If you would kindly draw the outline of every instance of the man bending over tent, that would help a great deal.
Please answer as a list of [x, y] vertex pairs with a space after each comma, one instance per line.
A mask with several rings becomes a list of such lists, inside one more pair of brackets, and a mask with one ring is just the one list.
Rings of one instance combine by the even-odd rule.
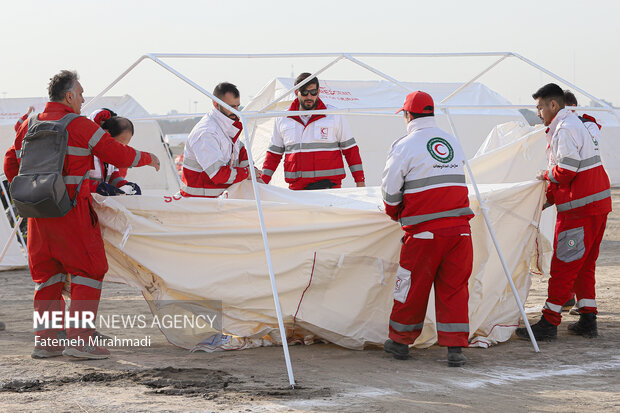
[[[191, 131], [186, 142], [183, 157], [181, 195], [188, 197], [201, 197], [214, 198], [218, 197], [232, 184], [251, 178], [249, 174], [249, 163], [246, 150], [240, 138], [243, 126], [237, 116], [218, 103], [214, 101], [212, 111], [204, 115]], [[222, 82], [215, 87], [213, 94], [234, 109], [238, 109], [240, 104], [240, 95], [236, 86], [230, 83]], [[262, 172], [257, 170], [257, 177]]]
[[[596, 317], [597, 309], [595, 298], [595, 265], [606, 224], [607, 216], [611, 209], [610, 182], [601, 162], [597, 140], [589, 133], [584, 124], [573, 112], [565, 108], [564, 92], [558, 85], [551, 83], [544, 86], [531, 96], [537, 101], [538, 114], [547, 128], [547, 135], [550, 146], [548, 157], [548, 170], [538, 172], [537, 178], [548, 182], [547, 197], [548, 204], [556, 204], [557, 218], [554, 241], [554, 253], [551, 264], [547, 298], [540, 321], [530, 327], [538, 340], [552, 340], [557, 338], [557, 326], [561, 323], [562, 307], [575, 291], [580, 320], [568, 326], [569, 332], [588, 337], [598, 336]], [[528, 340], [527, 328], [517, 328], [516, 335]]]
[[[268, 184], [283, 155], [285, 180], [292, 190], [340, 188], [342, 179], [346, 176], [342, 156], [345, 157], [357, 186], [361, 188], [365, 186], [363, 169], [358, 147], [344, 118], [339, 115], [307, 115], [282, 117], [276, 119], [273, 133], [263, 166], [262, 180]], [[317, 78], [313, 78], [295, 92], [297, 99], [289, 106], [289, 111], [303, 111], [328, 109], [319, 96], [319, 82]], [[295, 81], [295, 86], [310, 77], [311, 73], [301, 73]]]
[[[94, 156], [94, 168], [89, 173], [89, 177], [91, 185], [91, 192], [96, 192], [105, 196], [112, 196], [120, 194], [135, 195], [141, 195], [141, 189], [136, 183], [128, 182], [125, 178], [127, 174], [127, 168], [119, 168], [111, 164], [104, 162], [96, 156]], [[119, 116], [114, 112], [109, 109], [104, 108], [95, 111], [89, 115], [89, 118], [99, 125], [102, 129], [109, 133], [115, 140], [124, 145], [128, 145], [134, 133], [134, 125], [129, 119]]]
[[460, 348], [468, 346], [469, 329], [468, 310], [468, 280], [471, 274], [473, 259], [473, 251], [469, 221], [474, 215], [470, 208], [464, 172], [464, 152], [456, 139], [436, 126], [434, 115], [434, 104], [431, 96], [424, 92], [418, 91], [408, 95], [402, 108], [407, 124], [408, 135], [395, 141], [389, 153], [382, 181], [382, 190], [386, 213], [394, 220], [400, 222], [405, 233], [402, 242], [399, 267], [396, 276], [393, 307], [389, 322], [389, 338], [384, 345], [384, 349], [398, 359], [408, 359], [410, 346], [422, 332], [430, 291], [434, 284], [435, 291], [438, 345], [448, 347], [448, 365], [452, 367], [463, 366], [467, 361]]

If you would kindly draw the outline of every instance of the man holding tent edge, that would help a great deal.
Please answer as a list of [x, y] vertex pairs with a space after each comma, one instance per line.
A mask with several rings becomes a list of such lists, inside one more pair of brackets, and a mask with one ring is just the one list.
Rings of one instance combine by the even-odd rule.
[[460, 348], [468, 346], [469, 329], [468, 310], [468, 280], [471, 274], [473, 259], [473, 251], [469, 221], [475, 215], [469, 207], [468, 190], [465, 182], [463, 150], [456, 139], [436, 126], [434, 115], [434, 105], [432, 97], [425, 92], [417, 91], [407, 95], [404, 105], [398, 112], [404, 111], [408, 134], [394, 142], [389, 153], [381, 184], [386, 213], [394, 220], [399, 222], [405, 232], [402, 242], [399, 267], [396, 276], [393, 307], [389, 322], [389, 338], [384, 345], [384, 349], [398, 359], [408, 359], [410, 346], [422, 332], [431, 286], [435, 287], [437, 331], [439, 345], [448, 347], [448, 365], [452, 367], [463, 366], [467, 361]]
[[[597, 308], [595, 297], [595, 265], [606, 224], [608, 214], [611, 210], [611, 199], [610, 182], [601, 162], [597, 139], [589, 133], [581, 120], [571, 111], [565, 108], [564, 92], [558, 85], [551, 83], [542, 87], [531, 96], [536, 100], [539, 117], [547, 128], [547, 139], [550, 145], [548, 155], [548, 170], [539, 171], [536, 178], [547, 181], [547, 203], [557, 205], [557, 219], [554, 240], [554, 253], [551, 264], [547, 299], [539, 322], [531, 326], [536, 339], [552, 340], [557, 338], [557, 327], [561, 321], [562, 307], [575, 291], [580, 320], [568, 326], [569, 332], [587, 337], [594, 337], [598, 335], [596, 318]], [[526, 328], [517, 328], [516, 335], [527, 340], [528, 336]]]
[[[244, 127], [236, 115], [214, 100], [212, 111], [204, 115], [191, 131], [186, 142], [183, 157], [181, 195], [188, 197], [196, 197], [217, 198], [231, 185], [251, 178], [249, 171], [249, 162], [246, 150], [240, 136]], [[236, 86], [227, 82], [222, 82], [215, 87], [213, 94], [234, 109], [238, 109], [240, 105], [240, 95]], [[258, 177], [262, 171], [256, 170]]]
[[[346, 175], [342, 158], [345, 157], [357, 186], [365, 187], [364, 174], [359, 149], [344, 118], [340, 115], [308, 115], [282, 117], [276, 119], [270, 144], [264, 162], [262, 180], [268, 184], [284, 155], [284, 178], [292, 190], [339, 188]], [[316, 77], [294, 92], [297, 98], [292, 103], [288, 111], [301, 111], [328, 109], [319, 96], [319, 81]], [[302, 73], [295, 80], [296, 86], [311, 76], [311, 73]]]

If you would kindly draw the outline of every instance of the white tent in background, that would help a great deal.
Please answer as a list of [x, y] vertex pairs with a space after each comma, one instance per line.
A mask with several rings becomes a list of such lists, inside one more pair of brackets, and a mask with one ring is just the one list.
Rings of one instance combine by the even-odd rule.
[[[138, 183], [144, 192], [157, 194], [174, 193], [179, 190], [179, 181], [176, 173], [176, 169], [171, 160], [163, 140], [163, 135], [158, 123], [154, 120], [147, 119], [150, 115], [135, 99], [128, 95], [122, 96], [108, 96], [98, 99], [96, 108], [83, 113], [85, 115], [98, 108], [108, 108], [125, 117], [132, 119], [135, 129], [135, 133], [130, 145], [137, 149], [153, 153], [160, 159], [161, 169], [158, 173], [152, 168], [130, 168], [127, 177], [129, 181]], [[0, 100], [0, 152], [2, 156], [14, 142], [15, 136], [14, 126], [16, 122], [27, 110], [29, 106], [34, 106], [37, 113], [42, 112], [47, 102], [47, 98], [9, 98]]]
[[[402, 87], [384, 80], [359, 81], [327, 80], [320, 78], [320, 98], [327, 104], [337, 108], [358, 109], [373, 108], [375, 113], [385, 116], [345, 116], [360, 149], [363, 162], [367, 185], [379, 185], [388, 151], [393, 141], [405, 131], [403, 117], [393, 116], [396, 108], [400, 108], [408, 91]], [[410, 89], [426, 91], [438, 103], [464, 85], [464, 89], [450, 100], [451, 104], [471, 107], [467, 109], [455, 109], [450, 113], [467, 157], [471, 158], [492, 128], [501, 123], [512, 121], [527, 123], [522, 114], [516, 109], [489, 109], [484, 106], [499, 106], [510, 105], [509, 101], [482, 84], [402, 82]], [[291, 89], [294, 84], [294, 78], [276, 78], [268, 83], [244, 109], [244, 111], [260, 110], [284, 92]], [[255, 161], [258, 167], [262, 166], [273, 129], [274, 118], [256, 120], [256, 130], [252, 148]], [[292, 93], [271, 108], [273, 110], [287, 110], [294, 97]], [[437, 109], [436, 117], [439, 127], [450, 131], [450, 126], [446, 115]], [[283, 175], [283, 167], [281, 164], [272, 179], [272, 183], [279, 186], [286, 186]], [[345, 167], [348, 177], [342, 185], [350, 187], [354, 184], [349, 170]], [[477, 104], [483, 108], [476, 108]]]

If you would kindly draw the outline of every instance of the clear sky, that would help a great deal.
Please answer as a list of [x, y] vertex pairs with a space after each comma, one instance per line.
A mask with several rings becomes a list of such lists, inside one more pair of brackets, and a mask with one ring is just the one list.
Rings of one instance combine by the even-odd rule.
[[[321, 0], [312, 2], [278, 1], [227, 1], [47, 0], [2, 0], [0, 19], [0, 98], [44, 96], [49, 77], [62, 68], [78, 70], [87, 96], [97, 94], [141, 55], [150, 52], [183, 53], [384, 52], [446, 52], [515, 51], [599, 97], [620, 106], [620, 23], [620, 1], [455, 1], [451, 0], [423, 1], [353, 1]], [[243, 104], [273, 77], [318, 69], [325, 60], [279, 60], [268, 61], [247, 60], [193, 61], [168, 61], [209, 90], [219, 81], [228, 80], [240, 86]], [[143, 63], [136, 72], [113, 89], [110, 94], [131, 94], [151, 112], [208, 110], [209, 102], [153, 63]], [[493, 61], [488, 59], [474, 61], [453, 59], [429, 62], [410, 60], [369, 60], [398, 79], [409, 81], [466, 81]], [[530, 104], [530, 93], [550, 79], [517, 62], [499, 65], [498, 71], [480, 80], [516, 104]], [[363, 73], [348, 62], [325, 74], [324, 78], [376, 79], [375, 75]], [[582, 104], [590, 101], [578, 95]]]

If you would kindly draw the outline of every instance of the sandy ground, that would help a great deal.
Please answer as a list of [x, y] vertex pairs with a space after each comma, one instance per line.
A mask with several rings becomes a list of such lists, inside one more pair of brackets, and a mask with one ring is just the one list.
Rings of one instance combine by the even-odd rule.
[[[291, 412], [324, 411], [353, 412], [537, 411], [542, 412], [620, 411], [620, 258], [620, 190], [613, 190], [615, 212], [610, 217], [597, 268], [597, 300], [599, 307], [599, 339], [588, 339], [567, 335], [566, 325], [578, 317], [566, 314], [556, 342], [540, 342], [541, 352], [535, 354], [530, 343], [516, 338], [488, 349], [466, 349], [469, 364], [461, 369], [446, 367], [445, 350], [436, 346], [422, 350], [413, 350], [411, 360], [396, 361], [379, 349], [354, 351], [327, 344], [290, 347], [297, 388], [289, 389], [281, 347], [270, 347], [220, 353], [191, 353], [168, 344], [161, 333], [155, 335], [149, 349], [116, 348], [110, 359], [99, 361], [75, 361], [66, 357], [38, 360], [30, 359], [33, 343], [31, 301], [33, 285], [27, 270], [0, 272], [0, 319], [8, 325], [6, 331], [0, 332], [0, 411], [12, 412], [23, 411], [109, 412], [124, 411]], [[105, 283], [103, 300], [108, 304], [146, 310], [146, 305], [138, 291], [124, 285]], [[535, 276], [527, 306], [533, 321], [537, 320], [546, 295], [546, 278]]]

